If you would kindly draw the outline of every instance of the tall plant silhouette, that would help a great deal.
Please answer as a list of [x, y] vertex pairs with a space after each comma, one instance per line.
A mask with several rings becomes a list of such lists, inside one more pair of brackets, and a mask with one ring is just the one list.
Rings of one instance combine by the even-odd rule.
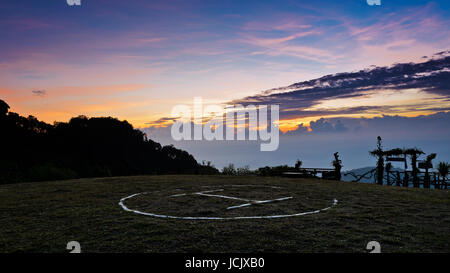
[[430, 188], [430, 184], [429, 168], [432, 167], [432, 160], [436, 158], [436, 153], [432, 153], [428, 155], [425, 162], [425, 175], [424, 184], [424, 188]]
[[295, 169], [298, 170], [300, 169], [303, 163], [301, 160], [297, 160], [295, 164]]
[[377, 149], [369, 152], [371, 155], [378, 158], [377, 163], [377, 176], [376, 181], [377, 179], [377, 184], [381, 185], [383, 184], [384, 168], [384, 153], [382, 147], [382, 140], [380, 136], [378, 136], [377, 139]]
[[440, 162], [438, 166], [438, 170], [439, 174], [442, 178], [442, 188], [443, 186], [446, 190], [447, 188], [447, 186], [446, 179], [449, 173], [450, 165], [449, 163], [445, 162]]
[[334, 153], [334, 159], [332, 163], [335, 169], [335, 174], [336, 180], [341, 180], [341, 176], [342, 162], [339, 158], [338, 152]]

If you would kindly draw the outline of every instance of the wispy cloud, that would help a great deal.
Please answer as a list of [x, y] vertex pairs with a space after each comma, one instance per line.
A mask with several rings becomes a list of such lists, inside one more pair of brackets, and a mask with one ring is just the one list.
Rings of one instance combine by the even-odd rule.
[[32, 94], [35, 96], [44, 97], [46, 95], [46, 91], [44, 90], [32, 90]]
[[[399, 62], [419, 61], [422, 56], [445, 49], [450, 43], [448, 12], [434, 3], [423, 5], [409, 3], [400, 5], [393, 3], [380, 9], [347, 9], [350, 2], [334, 1], [299, 3], [292, 1], [274, 4], [260, 1], [250, 3], [239, 1], [205, 3], [194, 1], [136, 1], [130, 3], [118, 0], [108, 1], [95, 1], [75, 12], [62, 2], [57, 4], [52, 1], [41, 3], [31, 1], [25, 5], [9, 0], [2, 6], [0, 30], [4, 38], [0, 46], [0, 80], [3, 90], [11, 90], [4, 99], [19, 103], [26, 113], [26, 105], [42, 104], [39, 109], [57, 107], [61, 100], [71, 100], [72, 104], [83, 104], [84, 99], [94, 97], [94, 102], [108, 104], [120, 94], [128, 94], [136, 102], [150, 98], [172, 99], [164, 109], [141, 111], [139, 120], [149, 122], [149, 112], [156, 120], [167, 115], [176, 100], [194, 96], [207, 96], [212, 99], [225, 101], [243, 97], [274, 86], [280, 86], [308, 79], [315, 79], [300, 86], [291, 86], [290, 91], [300, 91], [293, 96], [286, 90], [278, 90], [284, 93], [265, 98], [259, 95], [245, 100], [279, 102], [287, 107], [283, 115], [291, 117], [323, 113], [370, 114], [387, 110], [397, 113], [411, 110], [415, 103], [403, 101], [386, 109], [372, 103], [365, 105], [362, 98], [367, 97], [374, 101], [397, 90], [399, 85], [388, 86], [362, 80], [348, 76], [340, 87], [328, 86], [339, 82], [339, 76], [329, 80], [319, 79], [323, 86], [315, 85], [318, 77], [343, 71], [357, 71], [371, 65], [384, 66]], [[434, 85], [421, 79], [410, 78], [401, 88], [418, 99], [422, 91], [437, 98], [426, 97], [421, 112], [444, 107], [428, 103], [439, 100], [444, 103], [446, 83], [445, 79]], [[144, 88], [140, 91], [115, 91], [118, 85], [139, 84], [151, 84], [153, 88]], [[326, 101], [339, 99], [338, 103], [346, 103], [345, 97], [361, 104], [346, 107], [326, 108]], [[29, 92], [35, 88], [48, 90], [45, 99], [36, 100]], [[360, 89], [354, 90], [350, 80]], [[378, 95], [368, 94], [375, 89]], [[276, 89], [263, 95], [271, 95]]]

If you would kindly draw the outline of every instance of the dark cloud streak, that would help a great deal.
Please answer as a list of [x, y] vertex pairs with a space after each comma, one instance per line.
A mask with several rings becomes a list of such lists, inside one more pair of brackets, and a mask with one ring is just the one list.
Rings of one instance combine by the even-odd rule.
[[[298, 109], [297, 115], [304, 115], [308, 112], [304, 110], [319, 103], [321, 101], [340, 98], [355, 98], [365, 96], [370, 92], [376, 92], [380, 90], [394, 90], [419, 89], [424, 92], [437, 95], [442, 96], [442, 100], [448, 101], [450, 98], [450, 51], [437, 53], [434, 58], [422, 63], [406, 63], [396, 64], [390, 67], [377, 67], [356, 72], [340, 73], [332, 75], [328, 75], [317, 79], [296, 83], [286, 87], [273, 89], [263, 92], [258, 95], [252, 96], [230, 102], [233, 104], [239, 104], [246, 105], [251, 104], [258, 105], [279, 104], [281, 108], [280, 118], [292, 117], [292, 112], [288, 110], [293, 108]], [[342, 114], [351, 112], [356, 114], [359, 110], [362, 114], [366, 110], [375, 110], [377, 107], [367, 106], [359, 108], [341, 109]], [[389, 110], [388, 107], [378, 107], [379, 110]], [[333, 110], [333, 114], [340, 114], [334, 110]], [[316, 114], [326, 114], [324, 111]], [[447, 108], [441, 110], [450, 110]]]
[[44, 90], [33, 90], [32, 93], [34, 96], [44, 97], [46, 95], [46, 91]]

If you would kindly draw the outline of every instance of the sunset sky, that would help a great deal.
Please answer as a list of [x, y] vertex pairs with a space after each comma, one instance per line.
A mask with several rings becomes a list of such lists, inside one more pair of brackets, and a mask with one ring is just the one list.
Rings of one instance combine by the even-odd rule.
[[[375, 66], [387, 66], [401, 62], [423, 62], [436, 53], [450, 49], [450, 1], [382, 1], [382, 6], [369, 6], [365, 0], [335, 1], [165, 1], [82, 0], [82, 6], [68, 6], [65, 0], [41, 1], [5, 0], [0, 10], [0, 97], [9, 103], [11, 110], [24, 115], [33, 115], [47, 122], [64, 121], [81, 114], [89, 116], [112, 116], [127, 120], [136, 127], [148, 127], [161, 118], [168, 117], [173, 106], [180, 103], [191, 104], [194, 96], [201, 96], [207, 103], [224, 103], [243, 99], [269, 89], [281, 87], [339, 72], [357, 71]], [[371, 91], [357, 98], [325, 97], [299, 110], [307, 110], [310, 114], [282, 116], [285, 128], [294, 128], [301, 123], [307, 124], [322, 117], [350, 116], [367, 117], [395, 114], [410, 116], [435, 113], [449, 107], [448, 94], [424, 93], [419, 88], [397, 91], [388, 89]], [[343, 109], [365, 106], [373, 108], [344, 114]], [[425, 102], [427, 107], [417, 110], [410, 106]], [[324, 109], [341, 111], [325, 113]], [[391, 107], [375, 108], [382, 105]]]

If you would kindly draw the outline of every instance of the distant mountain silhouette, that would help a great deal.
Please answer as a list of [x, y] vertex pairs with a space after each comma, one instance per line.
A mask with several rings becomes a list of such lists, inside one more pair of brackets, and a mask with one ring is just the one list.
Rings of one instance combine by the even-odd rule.
[[0, 148], [2, 152], [0, 159], [0, 183], [9, 183], [21, 181], [34, 181], [88, 177], [154, 174], [184, 174], [217, 173], [217, 168], [198, 164], [194, 157], [187, 152], [176, 148], [172, 145], [164, 146], [147, 138], [143, 132], [135, 129], [128, 122], [109, 117], [91, 118], [81, 116], [73, 118], [68, 122], [59, 122], [52, 125], [42, 122], [31, 116], [26, 118], [9, 111], [9, 105], [0, 99]]

